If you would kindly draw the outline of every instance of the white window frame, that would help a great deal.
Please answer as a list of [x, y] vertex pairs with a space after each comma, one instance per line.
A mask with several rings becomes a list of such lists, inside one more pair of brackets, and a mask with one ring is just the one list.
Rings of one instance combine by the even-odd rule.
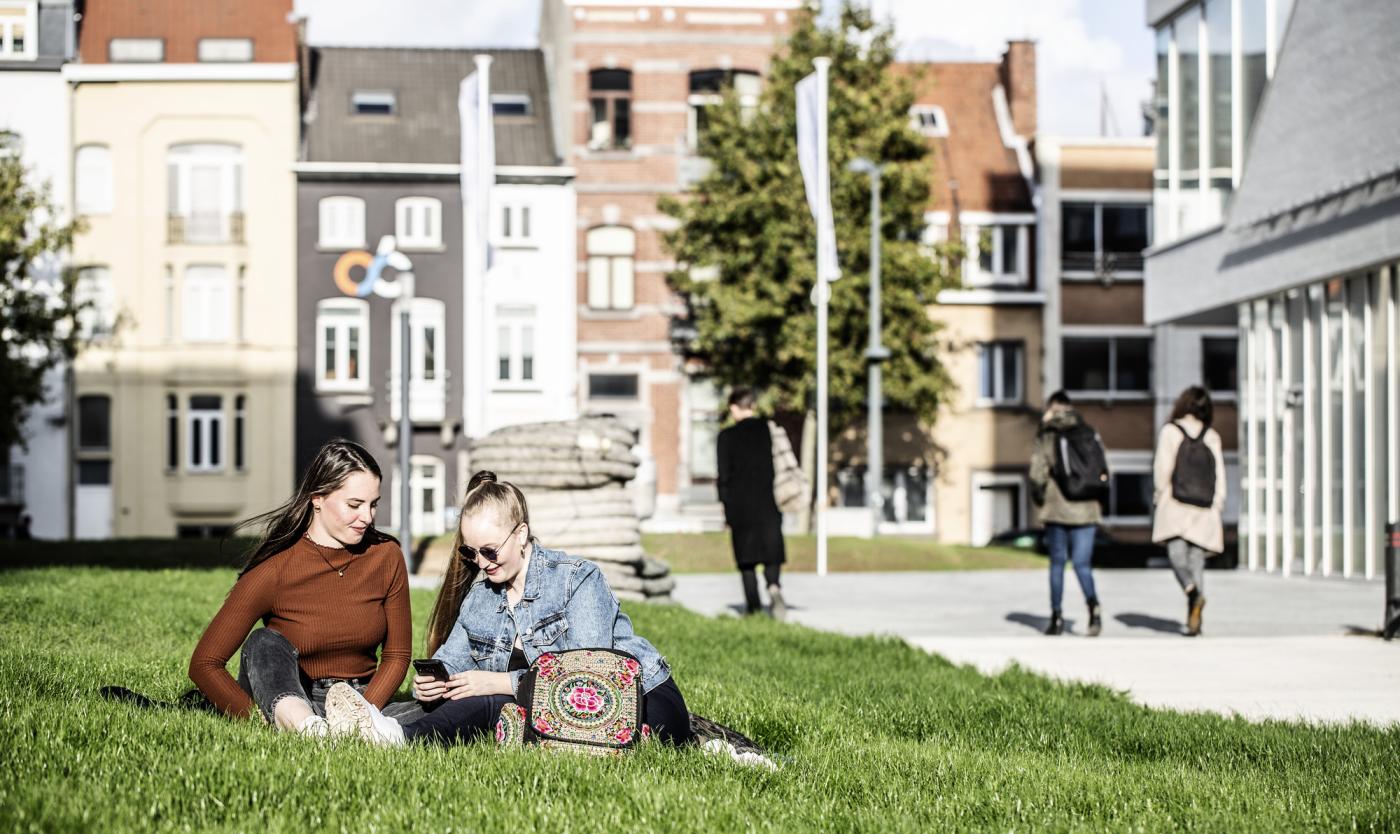
[[[978, 397], [975, 403], [980, 407], [1018, 405], [1024, 403], [1025, 377], [1025, 342], [1016, 340], [998, 340], [978, 343]], [[1012, 388], [1008, 389], [1008, 382], [1005, 378], [1003, 357], [1007, 350], [1014, 350], [1016, 361], [1015, 379], [1010, 381]], [[984, 363], [992, 362], [993, 384], [992, 396], [988, 397], [981, 389]]]
[[[993, 289], [1025, 287], [1029, 285], [1029, 229], [1034, 220], [1034, 216], [976, 214], [964, 212], [961, 216], [963, 241], [967, 254], [963, 261], [964, 284], [968, 287]], [[992, 269], [990, 273], [983, 273], [980, 263], [980, 240], [983, 229], [991, 231]], [[1017, 256], [1014, 263], [1005, 263], [1003, 227], [1015, 227]]]
[[436, 250], [442, 248], [442, 202], [436, 198], [419, 196], [401, 198], [396, 201], [395, 208], [397, 248], [401, 251], [420, 250]]
[[221, 63], [245, 63], [252, 62], [254, 58], [254, 44], [252, 38], [200, 38], [197, 43], [197, 58], [198, 62]]
[[[13, 0], [4, 4], [8, 7], [23, 8], [22, 21], [18, 15], [0, 18], [0, 60], [36, 60], [38, 56], [37, 0]], [[23, 50], [17, 53], [13, 47], [13, 32], [15, 23], [22, 23], [25, 33]]]
[[636, 233], [631, 227], [617, 225], [595, 227], [588, 231], [586, 248], [587, 256], [587, 303], [591, 310], [632, 310], [635, 306]]
[[[225, 397], [221, 395], [191, 395], [186, 402], [185, 434], [186, 438], [186, 471], [192, 473], [218, 473], [224, 471], [227, 464], [227, 446], [228, 436], [224, 406]], [[216, 396], [219, 400], [219, 409], [194, 408], [193, 401], [196, 396]], [[196, 463], [195, 459], [196, 445], [196, 425], [203, 427], [199, 434], [199, 450], [202, 454], [202, 460]], [[213, 441], [211, 427], [218, 425], [218, 442]]]
[[183, 143], [170, 146], [166, 154], [167, 176], [173, 176], [173, 181], [167, 184], [170, 203], [168, 214], [189, 220], [192, 216], [192, 207], [194, 202], [193, 171], [199, 166], [209, 166], [218, 169], [220, 228], [215, 236], [200, 235], [187, 223], [183, 243], [232, 243], [233, 239], [231, 220], [233, 216], [242, 212], [242, 179], [244, 156], [240, 145], [226, 143]]
[[[536, 390], [540, 389], [539, 344], [539, 332], [536, 309], [533, 305], [501, 306], [496, 312], [496, 331], [497, 335], [495, 361], [492, 371], [493, 387], [499, 390], [517, 389]], [[531, 376], [525, 377], [525, 359], [528, 349]], [[506, 368], [506, 376], [501, 376], [502, 361]]]
[[1022, 526], [1030, 527], [1030, 520], [1028, 502], [1029, 491], [1027, 474], [1016, 472], [974, 471], [971, 475], [969, 485], [970, 490], [969, 543], [975, 546], [984, 546], [999, 532], [991, 529], [991, 520], [987, 516], [987, 504], [979, 499], [984, 490], [1008, 487], [1015, 487], [1017, 491], [1017, 513]]
[[[394, 90], [354, 90], [351, 95], [350, 115], [365, 118], [390, 118], [398, 115], [397, 98]], [[389, 109], [389, 113], [361, 113], [359, 109], [361, 105], [374, 106], [387, 105]]]
[[[533, 103], [531, 96], [524, 93], [492, 93], [490, 97], [493, 118], [527, 118], [535, 115]], [[524, 105], [526, 113], [518, 113], [498, 114], [495, 110], [496, 104], [509, 105]]]
[[[762, 75], [751, 70], [727, 70], [730, 74], [728, 81], [739, 93], [740, 105], [745, 117], [749, 118], [757, 109], [762, 87]], [[687, 147], [692, 154], [698, 152], [699, 109], [716, 105], [723, 103], [723, 93], [689, 93], [687, 99]], [[756, 83], [756, 89], [748, 92], [738, 91], [738, 79], [741, 76], [751, 77]]]
[[[320, 391], [366, 391], [369, 384], [370, 334], [368, 302], [362, 299], [342, 298], [330, 298], [317, 301], [315, 331], [315, 388]], [[334, 330], [335, 379], [326, 379], [326, 332], [328, 328]], [[353, 328], [359, 331], [359, 353], [355, 365], [357, 373], [353, 378], [348, 375], [350, 364], [350, 332]]]
[[[412, 332], [410, 360], [410, 372], [411, 422], [438, 423], [446, 418], [446, 307], [443, 301], [430, 298], [416, 298], [411, 301], [410, 325]], [[398, 421], [401, 411], [400, 356], [401, 300], [392, 306], [390, 395], [391, 419]], [[430, 327], [433, 333], [433, 343], [429, 352], [424, 350], [425, 335]], [[433, 371], [431, 378], [426, 375], [426, 360], [430, 352], [432, 357]]]
[[98, 144], [83, 144], [74, 151], [75, 197], [76, 214], [88, 216], [111, 214], [113, 199], [111, 154], [109, 146]]
[[163, 38], [114, 37], [108, 41], [108, 61], [112, 63], [159, 63], [165, 60], [165, 44]]
[[193, 343], [228, 343], [232, 338], [233, 287], [229, 269], [223, 264], [206, 263], [187, 265], [182, 276], [181, 305], [182, 333], [183, 341]]
[[501, 200], [497, 204], [492, 216], [493, 245], [504, 248], [535, 248], [537, 244], [536, 235], [538, 224], [534, 205], [527, 200]]
[[1075, 328], [1062, 328], [1060, 350], [1062, 366], [1065, 355], [1065, 342], [1072, 340], [1085, 340], [1094, 339], [1108, 341], [1110, 345], [1108, 375], [1108, 380], [1111, 386], [1117, 371], [1117, 345], [1120, 340], [1145, 340], [1149, 342], [1148, 386], [1144, 389], [1119, 390], [1115, 388], [1100, 390], [1070, 389], [1066, 383], [1066, 390], [1077, 399], [1110, 401], [1117, 400], [1149, 400], [1154, 396], [1153, 387], [1157, 382], [1158, 368], [1153, 364], [1157, 343], [1151, 328]]
[[[921, 134], [928, 137], [947, 137], [949, 133], [948, 121], [944, 109], [939, 105], [915, 104], [909, 110], [911, 126]], [[930, 117], [927, 121], [932, 123], [926, 125], [925, 116]]]
[[[1061, 197], [1061, 221], [1063, 225], [1063, 208], [1067, 203], [1079, 206], [1094, 205], [1094, 233], [1095, 241], [1094, 256], [1095, 270], [1063, 269], [1064, 255], [1062, 241], [1059, 267], [1063, 279], [1067, 281], [1100, 281], [1105, 252], [1104, 245], [1103, 211], [1105, 207], [1120, 208], [1133, 208], [1142, 207], [1146, 212], [1146, 227], [1148, 234], [1148, 248], [1152, 247], [1155, 218], [1150, 195], [1126, 194], [1109, 196], [1101, 192], [1094, 195], [1085, 195], [1067, 191]], [[1128, 280], [1139, 281], [1143, 279], [1143, 270], [1115, 269], [1112, 273], [1113, 280]]]
[[79, 313], [78, 322], [80, 333], [86, 338], [96, 341], [106, 341], [113, 335], [116, 321], [116, 297], [109, 268], [105, 265], [90, 265], [78, 269], [75, 291], [75, 301], [80, 304], [92, 303], [90, 307]]
[[[1146, 476], [1149, 486], [1149, 494], [1152, 487], [1153, 469], [1153, 453], [1149, 451], [1107, 451], [1107, 462], [1110, 475], [1110, 487], [1111, 493], [1108, 505], [1110, 511], [1116, 508], [1116, 487], [1114, 487], [1114, 478], [1120, 475], [1139, 475]], [[1120, 515], [1105, 512], [1104, 524], [1114, 526], [1145, 526], [1151, 524], [1152, 518], [1150, 511], [1147, 515]]]
[[365, 200], [359, 197], [344, 195], [335, 195], [321, 198], [318, 204], [318, 247], [327, 250], [347, 250], [365, 247]]
[[[430, 455], [410, 455], [410, 499], [412, 530], [417, 536], [435, 536], [446, 532], [446, 509], [450, 506], [446, 499], [446, 487], [445, 466], [441, 459]], [[400, 488], [402, 473], [399, 467], [395, 466], [392, 479], [391, 526], [396, 529], [401, 525]], [[431, 514], [423, 510], [424, 488], [434, 488], [437, 507]], [[426, 477], [419, 473], [420, 468], [426, 469]]]

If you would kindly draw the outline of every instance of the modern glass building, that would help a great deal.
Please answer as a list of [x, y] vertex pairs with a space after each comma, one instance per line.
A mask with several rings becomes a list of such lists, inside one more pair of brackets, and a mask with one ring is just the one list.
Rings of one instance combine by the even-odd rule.
[[1230, 310], [1239, 325], [1241, 476], [1241, 549], [1249, 567], [1282, 573], [1374, 577], [1381, 568], [1385, 524], [1400, 520], [1400, 139], [1400, 23], [1391, 4], [1372, 0], [1217, 0], [1189, 3], [1148, 0], [1148, 15], [1159, 43], [1158, 162], [1155, 183], [1159, 243], [1147, 252], [1145, 310], [1149, 322], [1181, 322]]

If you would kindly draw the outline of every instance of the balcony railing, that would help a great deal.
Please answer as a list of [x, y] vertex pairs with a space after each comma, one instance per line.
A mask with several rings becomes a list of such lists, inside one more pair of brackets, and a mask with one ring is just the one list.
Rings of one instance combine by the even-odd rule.
[[1063, 252], [1061, 258], [1061, 270], [1066, 273], [1091, 274], [1095, 276], [1109, 276], [1122, 273], [1142, 273], [1144, 266], [1144, 259], [1141, 253], [1127, 252], [1104, 252], [1100, 253], [1080, 252]]
[[244, 214], [240, 212], [197, 212], [188, 214], [173, 214], [168, 216], [168, 241], [172, 244], [244, 244]]

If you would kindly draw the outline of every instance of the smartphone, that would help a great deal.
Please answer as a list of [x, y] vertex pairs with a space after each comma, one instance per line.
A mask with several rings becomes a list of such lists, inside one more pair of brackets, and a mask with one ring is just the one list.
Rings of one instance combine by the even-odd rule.
[[447, 680], [449, 676], [449, 672], [442, 660], [428, 658], [430, 659], [415, 659], [411, 662], [419, 675], [429, 676], [437, 680], [443, 681]]

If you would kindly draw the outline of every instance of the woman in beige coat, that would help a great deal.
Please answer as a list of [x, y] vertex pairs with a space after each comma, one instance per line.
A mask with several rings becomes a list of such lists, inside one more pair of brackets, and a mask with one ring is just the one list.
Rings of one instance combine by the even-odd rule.
[[1213, 407], [1209, 393], [1201, 386], [1192, 386], [1183, 391], [1176, 401], [1170, 420], [1160, 431], [1154, 462], [1154, 504], [1153, 541], [1165, 544], [1174, 573], [1187, 597], [1188, 607], [1186, 635], [1194, 637], [1200, 633], [1204, 605], [1203, 574], [1205, 560], [1222, 552], [1224, 543], [1222, 515], [1226, 496], [1226, 481], [1221, 439], [1212, 427]]

